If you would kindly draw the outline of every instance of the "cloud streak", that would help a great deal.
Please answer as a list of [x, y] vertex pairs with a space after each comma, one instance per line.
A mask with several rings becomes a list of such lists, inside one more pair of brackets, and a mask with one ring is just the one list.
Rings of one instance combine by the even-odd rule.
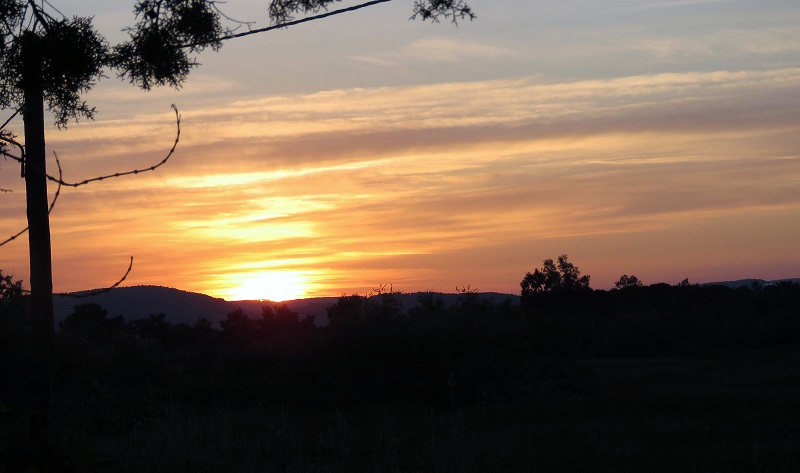
[[640, 10], [665, 9], [689, 7], [701, 5], [723, 3], [729, 3], [731, 0], [674, 0], [667, 2], [656, 2], [646, 3], [634, 6], [623, 8], [620, 10]]
[[350, 56], [351, 60], [369, 64], [388, 67], [397, 66], [409, 63], [456, 63], [479, 60], [512, 59], [519, 59], [527, 56], [519, 52], [507, 48], [471, 41], [458, 41], [454, 39], [445, 37], [436, 37], [416, 40], [397, 50], [384, 52]]
[[[781, 250], [800, 237], [800, 227], [786, 228], [785, 221], [800, 221], [800, 69], [786, 69], [649, 74], [608, 79], [547, 83], [540, 77], [413, 86], [361, 88], [233, 102], [229, 106], [183, 110], [184, 136], [172, 163], [158, 172], [65, 192], [53, 216], [57, 290], [77, 290], [102, 285], [118, 272], [113, 263], [133, 253], [137, 261], [131, 284], [164, 284], [229, 297], [239, 281], [264, 270], [303, 273], [310, 284], [308, 296], [364, 292], [381, 283], [393, 283], [398, 290], [451, 290], [456, 284], [516, 292], [517, 281], [533, 264], [566, 251], [594, 276], [597, 286], [610, 285], [617, 273], [637, 271], [643, 254], [648, 254], [648, 268], [667, 279], [683, 270], [683, 276], [714, 277], [719, 259], [737, 258], [742, 248], [757, 244]], [[68, 172], [82, 175], [135, 165], [159, 153], [170, 139], [168, 114], [77, 126], [56, 135], [48, 143], [58, 151]], [[729, 267], [755, 275], [759, 263], [754, 256], [786, 262], [794, 256], [753, 249], [753, 256]], [[6, 198], [0, 203], [0, 223], [6, 229], [22, 221], [18, 201]], [[12, 268], [25, 267], [22, 257], [11, 256]]]

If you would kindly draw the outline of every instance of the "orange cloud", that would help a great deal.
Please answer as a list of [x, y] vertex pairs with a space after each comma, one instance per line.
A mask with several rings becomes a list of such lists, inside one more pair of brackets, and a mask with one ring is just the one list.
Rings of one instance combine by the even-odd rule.
[[[620, 274], [635, 272], [647, 281], [690, 278], [786, 277], [800, 262], [791, 244], [800, 237], [800, 215], [798, 136], [800, 69], [648, 75], [566, 83], [545, 83], [539, 78], [388, 88], [342, 90], [237, 102], [224, 107], [184, 109], [181, 143], [170, 164], [156, 172], [66, 190], [52, 217], [57, 290], [79, 290], [115, 281], [131, 253], [137, 258], [130, 284], [163, 284], [230, 298], [243, 283], [283, 272], [305, 282], [304, 295], [363, 293], [385, 282], [402, 291], [453, 289], [457, 285], [515, 292], [522, 275], [544, 259], [566, 252], [600, 287], [610, 286]], [[59, 153], [68, 179], [133, 168], [160, 160], [175, 133], [169, 113], [78, 125], [50, 136], [49, 147]], [[17, 192], [0, 200], [0, 225], [9, 231], [25, 223]], [[10, 269], [25, 276], [25, 242], [14, 242], [14, 250], [0, 249]], [[20, 186], [10, 171], [3, 167], [1, 187]]]

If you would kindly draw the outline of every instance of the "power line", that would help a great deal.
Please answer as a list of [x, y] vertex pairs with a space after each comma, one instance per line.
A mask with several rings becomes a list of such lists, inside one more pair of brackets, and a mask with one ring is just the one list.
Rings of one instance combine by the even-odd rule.
[[[353, 11], [374, 5], [391, 1], [392, 0], [373, 0], [365, 3], [312, 16], [279, 24], [235, 34], [225, 35], [215, 40], [222, 41], [283, 28], [291, 26], [348, 12]], [[188, 44], [181, 46], [184, 48], [189, 48], [207, 45], [208, 41]]]

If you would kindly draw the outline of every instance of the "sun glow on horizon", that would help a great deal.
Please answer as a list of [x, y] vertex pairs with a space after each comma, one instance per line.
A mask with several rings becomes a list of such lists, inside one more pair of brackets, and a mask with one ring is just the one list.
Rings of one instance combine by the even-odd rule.
[[243, 275], [239, 278], [231, 281], [231, 288], [225, 292], [223, 297], [227, 300], [268, 300], [274, 302], [279, 302], [304, 298], [308, 293], [310, 284], [307, 277], [302, 273], [294, 271], [267, 271]]

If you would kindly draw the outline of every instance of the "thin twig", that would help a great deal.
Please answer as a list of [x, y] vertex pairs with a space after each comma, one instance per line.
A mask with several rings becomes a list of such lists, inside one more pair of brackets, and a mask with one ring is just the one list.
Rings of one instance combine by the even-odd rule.
[[25, 178], [24, 177], [25, 168], [24, 170], [25, 151], [24, 146], [15, 140], [7, 136], [0, 135], [0, 140], [7, 142], [16, 146], [20, 149], [21, 154], [19, 157], [12, 155], [5, 151], [0, 152], [4, 156], [8, 157], [20, 163], [21, 165], [21, 177]]
[[[53, 293], [54, 296], [75, 298], [77, 299], [89, 297], [109, 292], [113, 289], [117, 287], [126, 280], [132, 269], [133, 261], [133, 256], [131, 256], [129, 266], [123, 276], [116, 282], [110, 286], [100, 289], [98, 289], [79, 294], [71, 293]], [[29, 294], [32, 292], [26, 289], [21, 289], [21, 292]]]
[[[229, 21], [238, 25], [234, 30], [239, 28], [241, 26], [247, 26], [248, 30], [255, 24], [255, 21], [248, 21], [238, 20], [231, 17], [224, 13], [217, 5], [218, 2], [211, 2], [210, 5], [220, 16]], [[231, 31], [230, 29], [227, 31]]]
[[10, 123], [12, 119], [16, 117], [22, 109], [23, 108], [19, 108], [14, 111], [14, 112], [3, 124], [0, 128], [1, 129], [3, 128]]
[[47, 179], [65, 186], [74, 187], [78, 187], [92, 182], [101, 181], [106, 179], [138, 174], [144, 172], [153, 171], [166, 163], [174, 153], [179, 142], [181, 132], [180, 127], [181, 117], [176, 106], [174, 104], [170, 107], [174, 109], [176, 117], [176, 122], [177, 130], [175, 139], [173, 144], [167, 155], [158, 163], [149, 167], [141, 169], [135, 169], [130, 171], [122, 172], [86, 179], [82, 181], [72, 183], [64, 181], [60, 178], [56, 178], [47, 174]]
[[131, 256], [129, 266], [126, 271], [124, 275], [116, 282], [112, 285], [102, 289], [98, 289], [94, 290], [84, 293], [79, 294], [69, 293], [54, 293], [55, 296], [75, 298], [77, 299], [89, 297], [109, 292], [113, 289], [117, 287], [126, 280], [132, 269], [133, 261], [133, 256]]
[[[60, 15], [61, 15], [63, 19], [67, 19], [67, 17], [53, 5], [53, 4], [46, 0], [43, 0], [43, 3], [46, 4], [56, 12]], [[53, 18], [51, 17], [50, 17], [51, 19]]]
[[[101, 176], [74, 183], [68, 183], [63, 180], [63, 172], [57, 154], [54, 152], [55, 157], [59, 173], [59, 177], [57, 178], [47, 174], [47, 179], [58, 184], [58, 187], [53, 200], [48, 210], [48, 214], [51, 212], [61, 191], [62, 186], [78, 187], [95, 181], [99, 181], [110, 178], [134, 174], [138, 174], [143, 172], [152, 171], [165, 164], [174, 153], [180, 138], [180, 125], [181, 117], [176, 106], [173, 103], [172, 107], [176, 115], [176, 122], [177, 130], [174, 142], [166, 157], [156, 164], [144, 169], [137, 169], [105, 176]], [[15, 240], [30, 228], [26, 227], [0, 243], [0, 247]], [[14, 140], [6, 138], [2, 138], [3, 140], [18, 146], [24, 155], [24, 147]], [[24, 158], [17, 157], [4, 152], [3, 154], [19, 162], [23, 162]]]
[[[0, 151], [0, 155], [1, 154], [6, 157], [10, 158], [15, 161], [19, 162], [23, 162], [23, 158], [11, 154], [5, 151]], [[8, 141], [8, 140], [0, 136], [0, 140], [9, 142]]]
[[36, 20], [41, 23], [42, 27], [49, 33], [50, 31], [48, 22], [44, 18], [45, 15], [51, 19], [53, 19], [38, 7], [36, 5], [32, 0], [28, 0], [28, 5], [32, 8], [33, 15]]
[[[60, 182], [55, 193], [52, 201], [48, 209], [48, 216], [52, 211], [60, 194], [62, 185]], [[25, 228], [0, 243], [0, 247], [14, 240], [26, 232], [29, 228], [27, 225]], [[54, 152], [55, 157], [59, 173], [59, 182], [62, 175], [62, 169], [57, 154]]]
[[2, 246], [10, 242], [15, 240], [26, 232], [28, 231], [29, 227], [26, 226], [26, 227], [17, 233], [9, 237], [5, 240], [2, 242], [0, 242], [0, 246]]

